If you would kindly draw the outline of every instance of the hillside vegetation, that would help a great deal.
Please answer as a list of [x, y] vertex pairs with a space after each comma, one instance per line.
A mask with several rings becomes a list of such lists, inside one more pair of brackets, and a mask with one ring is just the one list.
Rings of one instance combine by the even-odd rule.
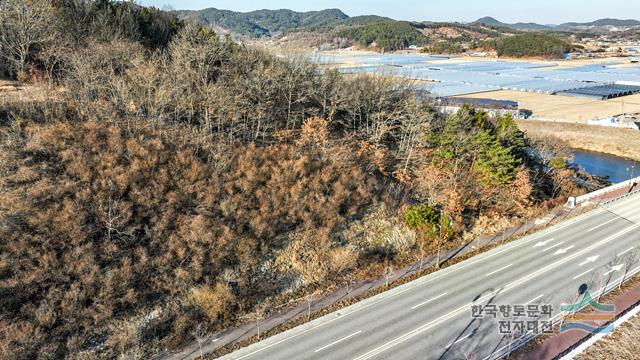
[[376, 23], [346, 30], [340, 31], [338, 36], [348, 38], [362, 47], [367, 47], [375, 43], [377, 49], [384, 51], [391, 51], [404, 49], [411, 45], [423, 45], [428, 40], [416, 27], [414, 24], [408, 22], [388, 21], [389, 22]]
[[558, 59], [563, 57], [565, 53], [571, 51], [572, 47], [569, 43], [556, 36], [547, 34], [537, 33], [526, 33], [503, 38], [497, 41], [496, 48], [498, 56], [517, 57], [533, 57], [554, 58]]
[[607, 18], [603, 18], [605, 19], [601, 19], [591, 22], [587, 22], [583, 23], [571, 22], [562, 24], [558, 27], [580, 27], [601, 26], [612, 26], [623, 27], [640, 26], [640, 21], [631, 19], [626, 20]]
[[329, 9], [320, 11], [302, 12], [297, 12], [290, 10], [261, 10], [244, 13], [211, 8], [195, 11], [178, 11], [177, 14], [182, 19], [195, 21], [202, 25], [209, 25], [223, 28], [234, 33], [246, 36], [253, 37], [271, 36], [275, 34], [303, 28], [314, 29], [336, 24], [343, 20], [349, 19], [349, 17], [341, 11], [337, 9]]
[[494, 18], [490, 17], [484, 17], [473, 22], [477, 24], [482, 24], [498, 28], [510, 28], [523, 31], [541, 31], [552, 30], [552, 27], [544, 25], [533, 23], [518, 23], [510, 24], [501, 22]]
[[[10, 0], [3, 4], [2, 72], [42, 90], [42, 99], [0, 99], [0, 359], [115, 359], [148, 358], [164, 349], [176, 349], [205, 332], [216, 332], [314, 292], [345, 285], [349, 280], [380, 276], [390, 266], [401, 266], [439, 250], [460, 245], [469, 234], [500, 228], [523, 217], [543, 212], [578, 191], [575, 172], [563, 165], [567, 150], [550, 140], [528, 138], [509, 116], [494, 118], [470, 109], [446, 117], [433, 110], [429, 99], [417, 98], [405, 82], [368, 75], [341, 76], [337, 71], [321, 70], [301, 55], [278, 56], [222, 38], [209, 29], [177, 22], [172, 15], [115, 1], [60, 2]], [[148, 11], [150, 23], [167, 36], [152, 42], [136, 24]], [[25, 32], [31, 36], [25, 54], [6, 51], [22, 40]], [[25, 12], [40, 20], [37, 27], [20, 19]], [[88, 15], [80, 22], [75, 15], [80, 10]], [[119, 20], [103, 22], [115, 13]]]

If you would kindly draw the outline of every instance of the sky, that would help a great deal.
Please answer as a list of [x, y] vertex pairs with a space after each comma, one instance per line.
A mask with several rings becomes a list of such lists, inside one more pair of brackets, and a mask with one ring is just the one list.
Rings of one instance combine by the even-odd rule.
[[161, 8], [167, 5], [176, 10], [187, 9], [200, 9], [212, 7], [243, 12], [261, 9], [290, 9], [298, 11], [305, 11], [338, 8], [350, 16], [363, 15], [379, 15], [401, 20], [424, 21], [452, 21], [469, 22], [485, 16], [492, 16], [503, 22], [535, 22], [543, 24], [557, 24], [570, 21], [583, 22], [604, 18], [618, 18], [623, 19], [640, 18], [640, 0], [441, 0], [296, 0], [271, 0], [267, 1], [251, 0], [138, 0], [142, 4], [155, 6]]

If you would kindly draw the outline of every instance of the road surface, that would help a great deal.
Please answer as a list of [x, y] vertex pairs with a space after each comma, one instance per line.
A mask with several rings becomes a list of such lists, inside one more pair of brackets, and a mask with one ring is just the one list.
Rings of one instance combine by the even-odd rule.
[[499, 322], [503, 321], [511, 326], [520, 320], [540, 325], [550, 316], [539, 314], [525, 318], [495, 316], [473, 317], [471, 311], [479, 306], [494, 306], [538, 305], [540, 310], [546, 303], [554, 308], [551, 317], [558, 318], [560, 304], [574, 303], [579, 297], [578, 289], [585, 284], [593, 294], [605, 287], [614, 287], [622, 279], [640, 272], [640, 195], [635, 195], [582, 215], [532, 235], [486, 252], [475, 257], [368, 299], [346, 308], [239, 350], [221, 358], [241, 360], [328, 359], [366, 360], [371, 359], [490, 359], [509, 351], [511, 340], [519, 338], [520, 331], [499, 332]]

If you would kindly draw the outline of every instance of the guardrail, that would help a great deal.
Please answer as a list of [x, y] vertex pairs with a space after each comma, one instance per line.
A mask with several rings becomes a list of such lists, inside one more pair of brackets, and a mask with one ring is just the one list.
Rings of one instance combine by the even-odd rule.
[[640, 177], [636, 177], [610, 186], [578, 197], [570, 197], [567, 203], [567, 207], [573, 208], [583, 203], [611, 192], [638, 184], [640, 181]]
[[627, 198], [637, 194], [640, 193], [640, 188], [622, 195], [605, 201], [601, 202], [601, 205], [607, 205], [625, 198]]

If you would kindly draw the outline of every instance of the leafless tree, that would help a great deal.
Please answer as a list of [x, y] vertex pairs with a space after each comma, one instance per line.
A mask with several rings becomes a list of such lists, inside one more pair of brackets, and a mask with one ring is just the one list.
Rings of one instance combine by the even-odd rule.
[[198, 323], [192, 334], [198, 344], [200, 353], [200, 359], [204, 359], [203, 355], [203, 350], [202, 346], [206, 341], [209, 335], [205, 328], [202, 324]]
[[119, 202], [114, 194], [110, 192], [105, 204], [101, 205], [99, 209], [100, 216], [107, 232], [107, 240], [112, 242], [114, 234], [121, 237], [127, 237], [132, 236], [122, 230], [126, 220], [125, 214], [130, 210], [124, 203]]
[[[314, 77], [310, 76], [313, 72], [314, 66], [304, 54], [298, 53], [290, 53], [285, 56], [286, 71], [281, 83], [281, 89], [286, 101], [287, 109], [286, 129], [293, 129], [297, 123], [294, 112], [294, 106], [298, 104], [303, 104], [308, 101], [311, 94], [304, 90], [311, 88], [311, 82]], [[304, 114], [301, 114], [300, 118], [304, 118]]]
[[393, 267], [389, 264], [386, 265], [384, 273], [385, 281], [385, 287], [388, 287], [389, 285], [390, 278], [393, 276]]
[[625, 263], [623, 276], [622, 277], [620, 283], [618, 287], [620, 289], [624, 283], [627, 279], [628, 272], [630, 268], [631, 268], [640, 261], [640, 249], [636, 249]]
[[264, 318], [264, 310], [262, 306], [258, 305], [256, 308], [255, 316], [256, 320], [257, 334], [258, 339], [260, 339], [261, 335], [261, 331], [260, 331], [263, 318]]
[[310, 319], [311, 313], [311, 306], [313, 302], [313, 301], [317, 299], [319, 295], [319, 293], [320, 292], [316, 291], [312, 293], [307, 295], [306, 298], [307, 303], [308, 307], [308, 311], [307, 318]]
[[416, 243], [417, 249], [416, 253], [415, 251], [415, 256], [419, 263], [419, 271], [420, 273], [423, 269], [424, 262], [427, 252], [427, 247], [424, 241], [419, 241]]
[[27, 64], [34, 48], [42, 47], [55, 38], [53, 11], [49, 0], [2, 0], [0, 4], [0, 42], [2, 50], [1, 53], [6, 60], [13, 63], [14, 69], [21, 79], [26, 76]]

